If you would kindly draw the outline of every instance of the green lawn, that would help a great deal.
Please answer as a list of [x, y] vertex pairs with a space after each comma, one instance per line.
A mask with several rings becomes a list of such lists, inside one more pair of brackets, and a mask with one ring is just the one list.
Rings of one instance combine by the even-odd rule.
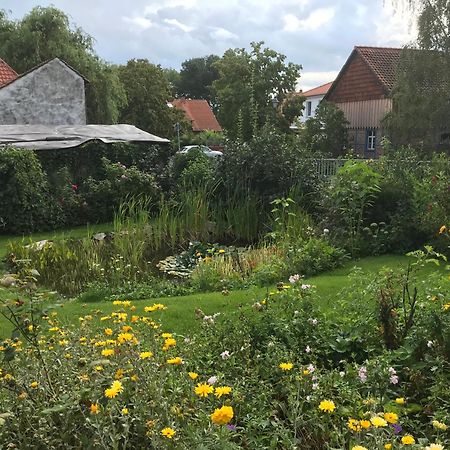
[[[169, 330], [182, 334], [187, 334], [197, 327], [199, 322], [195, 317], [195, 309], [200, 308], [207, 314], [236, 312], [241, 308], [248, 308], [256, 301], [262, 299], [267, 291], [267, 288], [252, 288], [247, 290], [232, 291], [228, 296], [224, 296], [219, 292], [196, 294], [186, 296], [136, 301], [136, 314], [144, 314], [143, 308], [154, 303], [163, 303], [169, 308], [165, 311], [154, 313], [156, 319], [160, 320], [165, 330]], [[356, 261], [348, 262], [343, 268], [308, 279], [307, 282], [315, 285], [320, 298], [319, 302], [324, 311], [332, 314], [336, 314], [335, 305], [339, 291], [350, 284], [348, 276], [354, 266], [359, 266], [367, 273], [374, 273], [383, 267], [398, 267], [402, 265], [406, 265], [409, 259], [405, 256], [386, 255], [377, 257], [369, 257]], [[62, 303], [51, 305], [56, 309], [61, 320], [67, 323], [76, 323], [80, 315], [95, 314], [100, 310], [102, 315], [108, 315], [114, 308], [111, 302], [96, 302], [84, 303], [74, 300]], [[4, 319], [0, 317], [0, 337], [6, 337], [10, 331], [10, 327]], [[2, 296], [2, 291], [0, 287], [0, 299]], [[424, 273], [433, 268], [429, 267]]]

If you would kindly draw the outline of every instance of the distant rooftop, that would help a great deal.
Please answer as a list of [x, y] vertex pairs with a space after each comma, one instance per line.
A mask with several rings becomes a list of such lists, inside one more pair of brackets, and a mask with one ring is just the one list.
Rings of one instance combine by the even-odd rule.
[[333, 83], [334, 82], [329, 82], [325, 84], [312, 89], [301, 93], [302, 96], [307, 97], [322, 95], [326, 94]]
[[0, 59], [0, 88], [4, 85], [9, 83], [19, 77], [18, 76], [18, 75], [4, 60]]
[[207, 101], [202, 99], [189, 99], [181, 98], [171, 101], [171, 104], [175, 107], [184, 111], [187, 119], [191, 121], [193, 131], [199, 132], [207, 130], [210, 131], [223, 131]]

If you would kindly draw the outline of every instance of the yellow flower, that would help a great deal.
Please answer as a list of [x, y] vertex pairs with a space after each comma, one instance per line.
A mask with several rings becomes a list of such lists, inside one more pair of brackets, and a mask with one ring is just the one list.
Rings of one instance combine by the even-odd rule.
[[113, 330], [111, 328], [108, 328], [104, 329], [104, 334], [108, 336], [111, 336], [113, 334]]
[[219, 398], [224, 395], [228, 395], [231, 393], [232, 389], [231, 387], [227, 386], [221, 386], [223, 387], [219, 387], [215, 388], [215, 392], [214, 395], [218, 398]]
[[195, 394], [201, 397], [206, 397], [214, 391], [214, 389], [211, 385], [204, 383], [199, 383], [195, 388]]
[[128, 408], [124, 407], [121, 411], [122, 415], [128, 415], [129, 413], [129, 412]]
[[134, 374], [130, 377], [131, 381], [136, 382], [139, 378], [137, 374]]
[[448, 428], [448, 426], [444, 423], [440, 422], [436, 420], [434, 420], [433, 419], [432, 424], [434, 428], [442, 431], [446, 431]]
[[152, 357], [153, 355], [154, 354], [150, 351], [146, 351], [148, 352], [141, 352], [139, 356], [140, 359], [147, 359]]
[[444, 447], [442, 445], [438, 444], [430, 444], [430, 445], [425, 447], [425, 450], [444, 450]]
[[122, 331], [126, 333], [127, 332], [132, 331], [132, 327], [128, 325], [123, 325], [122, 327]]
[[172, 333], [163, 333], [162, 332], [161, 337], [165, 339], [170, 338], [174, 337], [173, 336]]
[[116, 371], [114, 378], [116, 379], [114, 380], [121, 380], [123, 377], [125, 373], [124, 369], [120, 368]]
[[164, 343], [163, 350], [164, 351], [166, 351], [172, 347], [176, 346], [176, 340], [170, 337], [168, 338], [166, 338]]
[[361, 420], [360, 423], [361, 427], [365, 429], [366, 429], [370, 428], [371, 424], [372, 423], [368, 420]]
[[443, 310], [446, 311], [450, 309], [450, 303], [445, 304], [443, 306]]
[[447, 229], [445, 225], [442, 225], [439, 230], [439, 234], [442, 234], [446, 232], [446, 228]]
[[106, 357], [114, 355], [115, 353], [114, 349], [103, 349], [101, 353], [103, 357], [104, 356]]
[[392, 444], [390, 443], [386, 443], [384, 446], [385, 449], [387, 450], [391, 450], [392, 448]]
[[384, 419], [389, 423], [394, 424], [398, 422], [398, 415], [394, 413], [390, 412], [386, 413], [384, 413]]
[[351, 418], [350, 418], [347, 424], [349, 429], [353, 431], [357, 432], [361, 431], [361, 425], [358, 420]]
[[293, 364], [289, 362], [285, 363], [281, 363], [279, 364], [279, 368], [284, 371], [289, 371], [293, 368]]
[[404, 398], [402, 397], [398, 398], [397, 399], [396, 397], [395, 402], [400, 405], [404, 405], [406, 402]]
[[309, 370], [305, 369], [304, 371], [303, 369], [303, 374], [304, 376], [308, 376], [310, 374]]
[[31, 388], [36, 389], [39, 385], [40, 384], [36, 381], [33, 381], [30, 385]]
[[20, 400], [24, 400], [28, 395], [26, 392], [22, 392], [18, 395], [18, 399]]
[[183, 364], [183, 361], [181, 357], [177, 357], [169, 359], [166, 362], [171, 365], [179, 365]]
[[234, 415], [233, 408], [230, 406], [222, 406], [221, 408], [215, 409], [214, 413], [211, 414], [211, 421], [216, 424], [219, 425], [224, 425], [230, 422]]
[[194, 372], [189, 372], [188, 374], [189, 376], [192, 380], [196, 380], [198, 378], [198, 374]]
[[139, 321], [139, 316], [135, 315], [134, 314], [131, 318], [131, 322], [134, 323]]
[[100, 410], [100, 405], [99, 407], [98, 403], [92, 403], [90, 406], [90, 413], [95, 415], [98, 414], [99, 414]]
[[407, 445], [411, 445], [415, 444], [415, 440], [413, 436], [409, 435], [404, 435], [401, 440], [402, 444]]
[[121, 382], [117, 380], [115, 380], [112, 384], [110, 388], [106, 389], [104, 393], [107, 398], [115, 398], [119, 393], [123, 392], [123, 386]]
[[359, 445], [355, 446], [353, 446], [351, 450], [368, 450], [367, 448]]
[[133, 339], [133, 335], [130, 333], [126, 332], [124, 333], [120, 333], [117, 338], [118, 342], [122, 344], [126, 342], [134, 340]]
[[161, 430], [161, 434], [165, 437], [169, 439], [172, 439], [176, 433], [176, 431], [169, 427], [167, 427]]
[[370, 421], [371, 421], [372, 425], [376, 427], [376, 428], [388, 426], [386, 420], [378, 416], [374, 416], [376, 417], [372, 417]]
[[99, 365], [98, 365], [94, 367], [95, 371], [99, 372], [103, 370], [103, 366]]
[[155, 305], [145, 307], [144, 310], [146, 312], [153, 312], [159, 310], [164, 310], [168, 308], [165, 305], [161, 304], [153, 304]]
[[322, 400], [319, 405], [319, 409], [324, 412], [332, 413], [335, 409], [336, 407], [334, 402], [329, 400]]

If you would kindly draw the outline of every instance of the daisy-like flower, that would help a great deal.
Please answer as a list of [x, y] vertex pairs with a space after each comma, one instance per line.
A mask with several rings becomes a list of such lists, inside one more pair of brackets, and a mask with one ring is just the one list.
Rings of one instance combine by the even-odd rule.
[[194, 372], [188, 372], [188, 376], [193, 380], [196, 380], [198, 377], [198, 373]]
[[103, 349], [101, 353], [103, 357], [104, 356], [107, 357], [109, 356], [113, 356], [115, 353], [114, 349]]
[[404, 435], [401, 440], [402, 444], [407, 445], [411, 445], [415, 444], [415, 440], [413, 436], [409, 435]]
[[373, 416], [375, 417], [372, 417], [370, 421], [371, 421], [372, 425], [377, 428], [384, 427], [388, 426], [387, 425], [387, 421], [385, 419], [378, 416]]
[[224, 395], [228, 395], [231, 393], [232, 389], [231, 387], [227, 386], [223, 386], [219, 387], [216, 387], [215, 390], [214, 395], [218, 398], [222, 397]]
[[204, 383], [199, 383], [195, 388], [195, 394], [201, 397], [206, 397], [210, 394], [213, 393], [214, 389], [211, 385]]
[[169, 359], [165, 362], [170, 365], [179, 365], [183, 364], [183, 361], [181, 357], [177, 357]]
[[169, 439], [172, 439], [176, 433], [177, 432], [173, 429], [169, 427], [167, 427], [161, 430], [162, 437], [163, 436]]
[[99, 407], [98, 403], [92, 403], [90, 406], [90, 413], [94, 415], [99, 414], [100, 410], [100, 405]]
[[430, 445], [425, 447], [425, 450], [444, 450], [444, 449], [443, 445], [439, 444], [430, 444]]
[[433, 420], [432, 423], [433, 427], [438, 430], [445, 431], [449, 428], [448, 427], [445, 423], [440, 422], [436, 420]]
[[398, 422], [398, 415], [394, 413], [390, 412], [386, 412], [388, 413], [384, 413], [384, 419], [389, 423], [394, 424]]
[[400, 398], [396, 398], [395, 401], [396, 403], [400, 405], [404, 405], [406, 402], [405, 398], [403, 397], [398, 397]]
[[289, 371], [293, 368], [293, 364], [290, 362], [286, 362], [288, 363], [281, 363], [279, 364], [279, 368], [284, 371]]
[[229, 423], [233, 417], [234, 416], [234, 412], [232, 407], [230, 406], [222, 406], [221, 408], [215, 409], [215, 410], [213, 414], [211, 414], [211, 420], [214, 424], [221, 425], [225, 425]]
[[322, 400], [319, 405], [319, 409], [324, 412], [331, 413], [335, 410], [336, 407], [334, 402], [330, 400]]
[[146, 351], [148, 352], [142, 352], [139, 354], [139, 358], [142, 359], [147, 359], [152, 357], [153, 355], [154, 354], [150, 351]]

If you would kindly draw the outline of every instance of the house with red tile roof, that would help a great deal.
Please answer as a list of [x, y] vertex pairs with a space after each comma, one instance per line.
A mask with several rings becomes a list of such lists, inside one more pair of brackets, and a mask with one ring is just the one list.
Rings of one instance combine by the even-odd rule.
[[171, 105], [181, 110], [185, 113], [186, 118], [192, 125], [192, 131], [196, 132], [209, 131], [221, 132], [222, 129], [215, 116], [210, 106], [206, 100], [200, 99], [191, 99], [179, 98], [170, 102]]
[[330, 82], [317, 87], [304, 92], [300, 93], [301, 96], [305, 97], [304, 107], [304, 111], [302, 116], [299, 118], [302, 123], [315, 116], [315, 111], [319, 104], [327, 93], [333, 82]]
[[391, 48], [356, 46], [324, 97], [326, 101], [333, 102], [343, 111], [348, 122], [349, 147], [355, 150], [357, 154], [369, 158], [375, 158], [379, 156], [381, 151], [381, 142], [384, 132], [382, 125], [382, 120], [392, 109], [392, 92], [396, 79], [396, 75], [402, 52], [402, 48]]
[[1, 87], [9, 83], [19, 77], [18, 76], [18, 75], [5, 61], [0, 58], [0, 87]]

